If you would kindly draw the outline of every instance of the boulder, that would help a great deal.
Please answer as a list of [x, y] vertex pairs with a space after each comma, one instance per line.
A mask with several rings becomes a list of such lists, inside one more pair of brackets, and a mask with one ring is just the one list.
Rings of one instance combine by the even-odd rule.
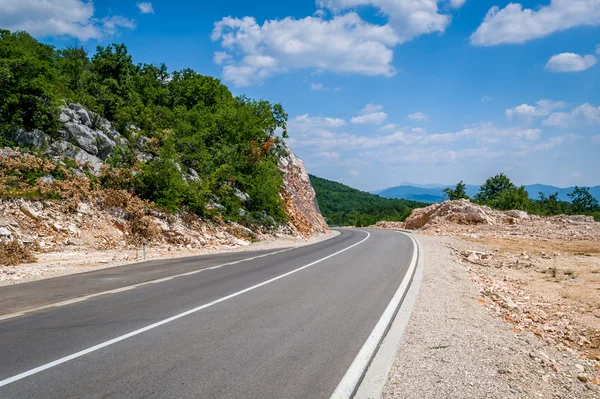
[[85, 163], [89, 163], [95, 174], [98, 174], [103, 163], [101, 159], [79, 148], [68, 142], [61, 140], [52, 143], [46, 153], [48, 155], [64, 158], [64, 157], [73, 158], [78, 162], [83, 164]]
[[105, 161], [115, 148], [116, 144], [115, 142], [102, 132], [96, 131], [96, 137], [98, 152], [98, 157]]
[[80, 104], [76, 104], [72, 103], [73, 104], [69, 104], [69, 108], [75, 112], [79, 117], [81, 123], [88, 127], [91, 127], [91, 119], [88, 112]]
[[5, 227], [0, 227], [0, 238], [6, 238], [12, 236], [12, 232], [8, 229]]
[[234, 195], [244, 203], [249, 202], [250, 198], [250, 196], [246, 193], [234, 187], [233, 189], [234, 193]]
[[505, 212], [506, 215], [517, 219], [526, 219], [530, 216], [526, 212], [519, 210], [510, 210]]
[[29, 132], [22, 129], [13, 129], [10, 134], [9, 139], [19, 144], [23, 144], [34, 148], [39, 149], [46, 146], [50, 143], [50, 136], [37, 129]]
[[69, 139], [73, 139], [81, 149], [95, 156], [98, 155], [98, 149], [96, 137], [96, 133], [88, 127], [84, 125], [79, 124], [72, 122], [68, 122], [64, 124], [64, 127], [69, 136]]

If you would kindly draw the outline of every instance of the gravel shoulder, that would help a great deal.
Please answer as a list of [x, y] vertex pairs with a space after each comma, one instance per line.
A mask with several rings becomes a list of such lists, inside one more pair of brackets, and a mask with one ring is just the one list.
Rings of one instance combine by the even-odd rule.
[[425, 269], [417, 303], [399, 349], [382, 397], [389, 398], [600, 398], [597, 385], [580, 381], [583, 375], [593, 375], [600, 367], [599, 361], [579, 358], [575, 352], [550, 345], [529, 332], [516, 331], [513, 326], [483, 306], [479, 287], [472, 280], [467, 269], [452, 252], [451, 248], [457, 246], [459, 240], [455, 238], [418, 235], [425, 254]]
[[[69, 251], [45, 253], [37, 255], [38, 259], [37, 263], [23, 264], [15, 266], [0, 266], [0, 286], [3, 286], [68, 275], [124, 265], [142, 261], [142, 254], [140, 249], [134, 250], [95, 250], [84, 247]], [[272, 236], [265, 240], [252, 243], [246, 246], [234, 245], [218, 245], [199, 248], [189, 248], [178, 246], [161, 245], [147, 248], [147, 260], [169, 259], [183, 257], [221, 253], [263, 250], [310, 245], [339, 235], [339, 231], [330, 231], [329, 233], [316, 235], [311, 238], [288, 236]]]

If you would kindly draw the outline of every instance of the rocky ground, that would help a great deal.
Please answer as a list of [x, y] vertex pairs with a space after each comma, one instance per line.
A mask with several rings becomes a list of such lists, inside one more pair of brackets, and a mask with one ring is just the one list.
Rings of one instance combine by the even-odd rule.
[[[537, 217], [518, 211], [500, 212], [465, 201], [451, 201], [415, 211], [404, 223], [380, 222], [376, 227], [420, 230], [426, 258], [425, 276], [418, 304], [386, 389], [386, 397], [547, 397], [568, 398], [599, 397], [600, 368], [600, 224], [587, 217], [573, 216]], [[408, 391], [418, 384], [429, 391]]]
[[460, 245], [460, 240], [448, 237], [434, 237], [422, 235], [417, 237], [425, 252], [425, 269], [417, 303], [397, 355], [382, 398], [590, 398], [600, 398], [600, 393], [594, 379], [600, 365], [598, 361], [582, 358], [579, 353], [563, 345], [550, 345], [540, 337], [526, 330], [519, 330], [481, 305], [482, 295], [480, 286], [474, 285], [468, 266], [453, 254], [453, 248]]

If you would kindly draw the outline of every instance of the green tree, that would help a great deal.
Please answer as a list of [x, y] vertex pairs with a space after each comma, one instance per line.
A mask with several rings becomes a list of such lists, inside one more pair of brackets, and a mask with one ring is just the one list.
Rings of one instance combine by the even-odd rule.
[[0, 134], [6, 135], [12, 128], [19, 127], [27, 130], [40, 129], [52, 135], [59, 129], [58, 116], [61, 96], [56, 65], [57, 58], [53, 47], [39, 43], [27, 33], [23, 32], [10, 33], [6, 30], [0, 30]]
[[587, 187], [581, 187], [575, 186], [574, 190], [571, 193], [567, 194], [573, 204], [573, 208], [574, 212], [579, 213], [587, 213], [594, 212], [599, 210], [599, 203], [597, 199], [592, 196]]
[[466, 193], [466, 186], [463, 182], [462, 179], [455, 187], [454, 189], [453, 189], [449, 187], [442, 190], [448, 198], [450, 200], [469, 199], [469, 197]]
[[505, 189], [495, 198], [487, 203], [494, 208], [504, 210], [521, 210], [526, 211], [530, 209], [531, 205], [531, 201], [525, 186], [520, 186], [522, 187]]
[[516, 186], [511, 182], [509, 178], [502, 173], [500, 173], [493, 177], [487, 179], [485, 183], [481, 187], [475, 198], [477, 202], [484, 203], [489, 203], [499, 198], [502, 192], [506, 190], [515, 190]]

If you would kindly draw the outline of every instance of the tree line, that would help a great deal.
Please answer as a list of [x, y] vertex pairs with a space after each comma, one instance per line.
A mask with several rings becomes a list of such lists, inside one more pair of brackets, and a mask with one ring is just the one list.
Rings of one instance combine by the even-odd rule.
[[600, 220], [600, 208], [599, 201], [589, 192], [589, 188], [576, 186], [571, 193], [567, 194], [571, 201], [563, 201], [558, 199], [558, 193], [546, 195], [540, 191], [538, 199], [531, 199], [524, 186], [517, 187], [505, 174], [501, 173], [487, 179], [473, 199], [466, 194], [466, 185], [461, 181], [453, 188], [447, 188], [442, 191], [449, 200], [469, 199], [480, 204], [503, 210], [521, 210], [533, 214], [546, 216], [564, 214], [570, 215], [579, 214], [594, 216], [596, 220]]

